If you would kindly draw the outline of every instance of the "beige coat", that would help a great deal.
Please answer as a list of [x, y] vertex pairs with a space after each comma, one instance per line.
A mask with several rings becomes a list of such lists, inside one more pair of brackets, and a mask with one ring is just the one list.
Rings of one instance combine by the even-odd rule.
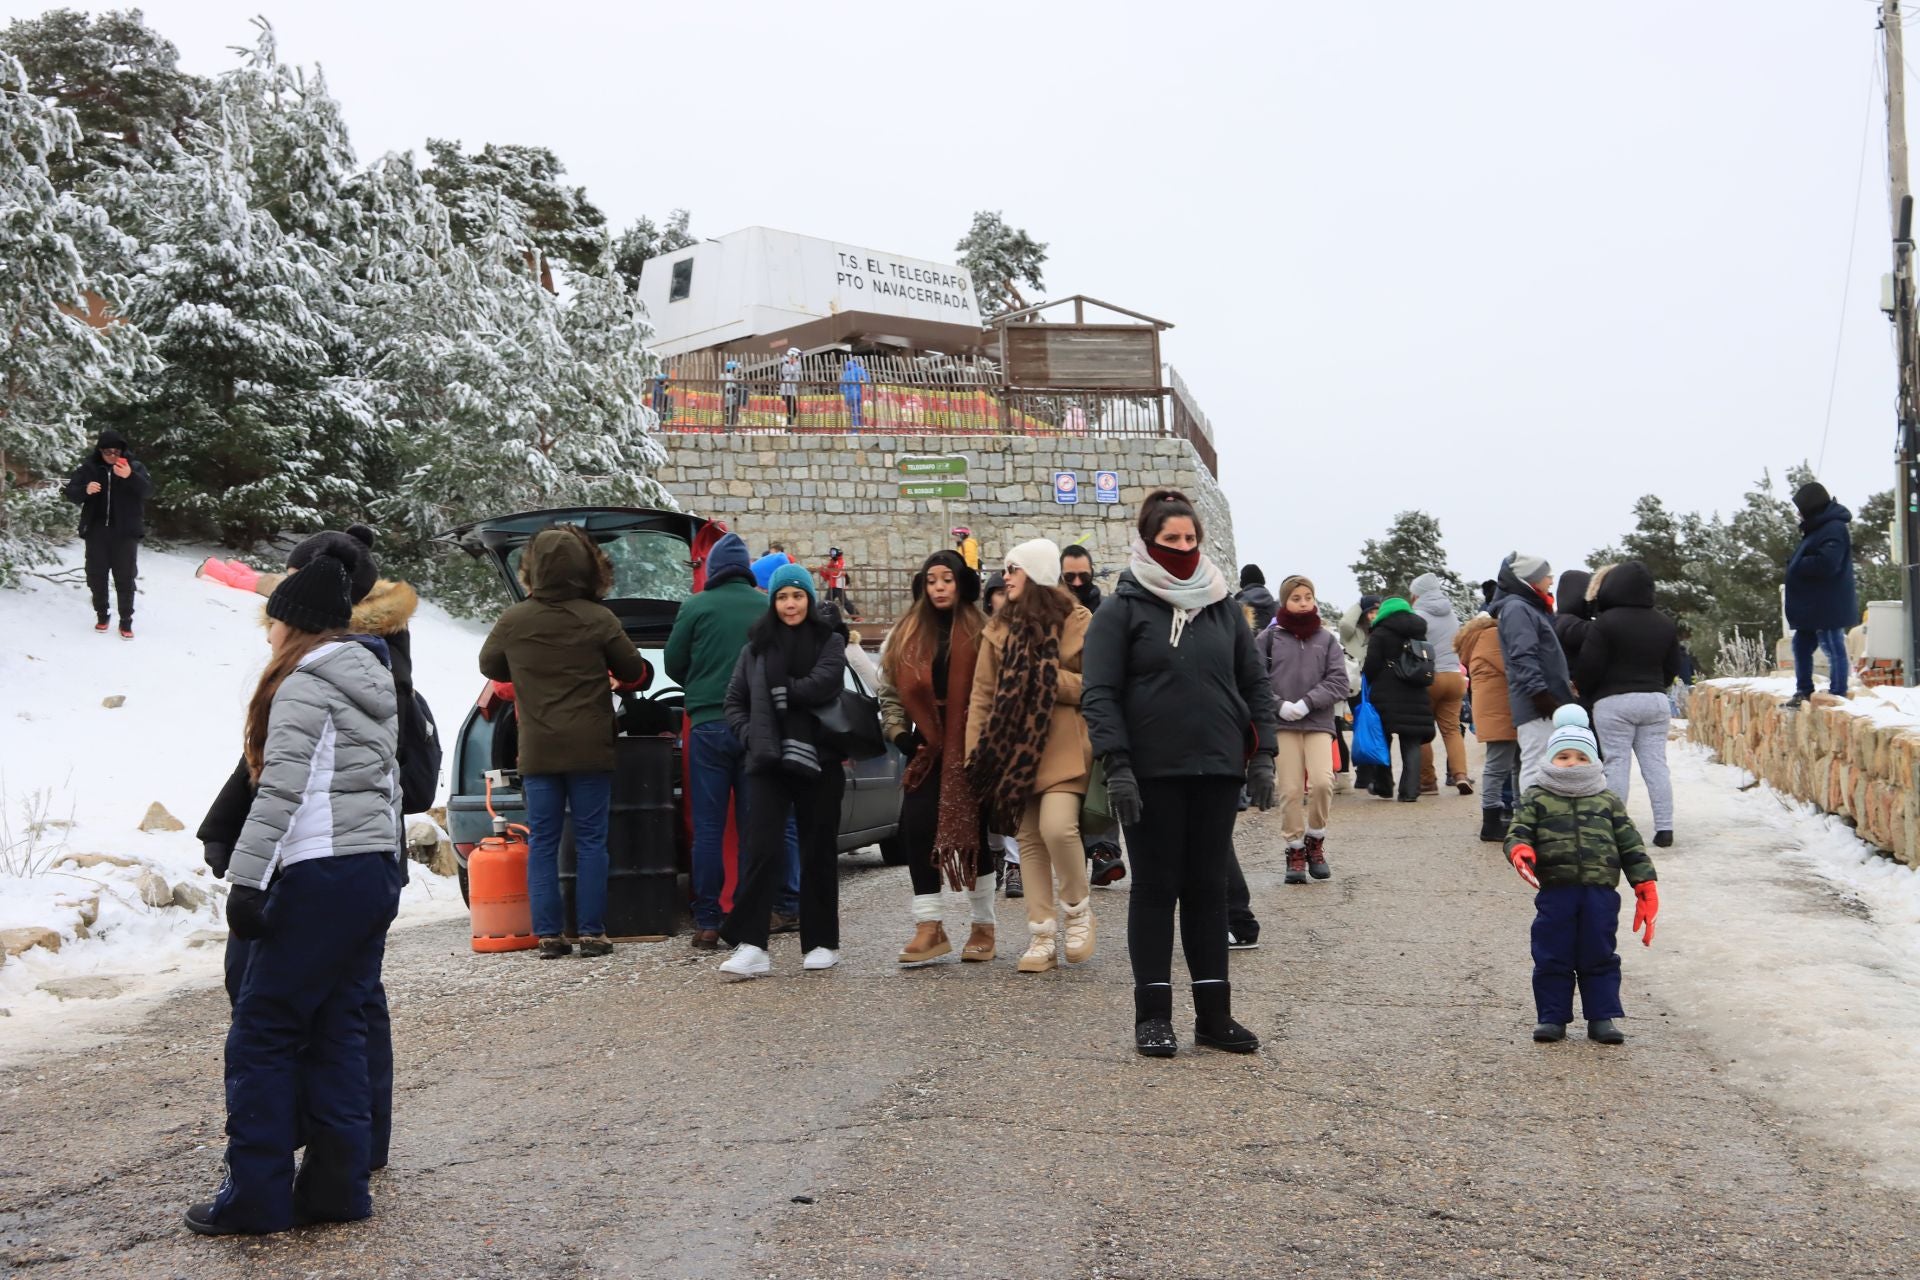
[[[1085, 795], [1088, 789], [1092, 764], [1091, 742], [1080, 708], [1083, 683], [1082, 666], [1085, 638], [1093, 614], [1077, 604], [1063, 625], [1056, 702], [1038, 772], [1036, 794], [1062, 792]], [[967, 727], [966, 748], [970, 759], [991, 714], [1008, 629], [997, 617], [986, 626], [981, 639]]]

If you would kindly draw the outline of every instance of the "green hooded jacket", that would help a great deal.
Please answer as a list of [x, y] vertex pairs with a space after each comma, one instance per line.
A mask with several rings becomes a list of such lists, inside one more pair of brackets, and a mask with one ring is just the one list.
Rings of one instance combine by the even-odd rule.
[[1516, 808], [1505, 846], [1509, 858], [1517, 846], [1528, 845], [1535, 851], [1537, 876], [1541, 889], [1579, 886], [1616, 888], [1623, 871], [1631, 885], [1656, 880], [1655, 868], [1623, 803], [1611, 790], [1584, 797], [1560, 796], [1537, 784], [1527, 790]]
[[479, 667], [484, 676], [513, 683], [519, 730], [519, 768], [522, 775], [613, 771], [616, 727], [609, 672], [624, 684], [648, 680], [652, 672], [613, 613], [598, 601], [598, 569], [577, 536], [563, 529], [549, 529], [539, 532], [523, 554], [522, 574], [532, 597], [505, 610], [480, 650]]

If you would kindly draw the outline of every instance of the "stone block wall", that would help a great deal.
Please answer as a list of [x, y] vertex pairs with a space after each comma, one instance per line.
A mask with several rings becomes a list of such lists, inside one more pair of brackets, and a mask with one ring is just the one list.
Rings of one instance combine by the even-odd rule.
[[1822, 692], [1797, 711], [1783, 711], [1778, 690], [1728, 682], [1705, 682], [1692, 689], [1689, 710], [1689, 737], [1711, 749], [1723, 763], [1744, 768], [1778, 790], [1854, 822], [1858, 835], [1909, 866], [1920, 867], [1920, 725], [1861, 715], [1843, 699]]
[[[804, 562], [818, 565], [831, 545], [847, 552], [858, 597], [860, 567], [914, 570], [932, 551], [953, 545], [947, 531], [958, 524], [970, 527], [981, 544], [984, 568], [1021, 540], [1048, 536], [1063, 545], [1086, 538], [1099, 569], [1123, 568], [1140, 503], [1153, 487], [1175, 486], [1193, 498], [1206, 526], [1208, 554], [1237, 582], [1231, 512], [1224, 494], [1186, 440], [801, 434], [667, 434], [668, 463], [655, 476], [687, 511], [724, 521], [758, 553], [775, 540]], [[901, 457], [966, 455], [970, 495], [967, 499], [911, 500], [898, 497]], [[1061, 469], [1077, 472], [1082, 490], [1080, 504], [1064, 507], [1053, 502], [1053, 474]], [[1117, 471], [1121, 483], [1119, 503], [1096, 504], [1092, 476], [1097, 469]]]

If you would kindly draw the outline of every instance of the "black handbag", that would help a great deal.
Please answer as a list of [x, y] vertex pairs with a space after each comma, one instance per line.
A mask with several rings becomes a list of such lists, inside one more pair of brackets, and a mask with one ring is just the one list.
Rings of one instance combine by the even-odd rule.
[[849, 759], [864, 760], [885, 755], [887, 746], [882, 735], [878, 700], [862, 692], [842, 687], [836, 700], [813, 710], [819, 726], [821, 744]]

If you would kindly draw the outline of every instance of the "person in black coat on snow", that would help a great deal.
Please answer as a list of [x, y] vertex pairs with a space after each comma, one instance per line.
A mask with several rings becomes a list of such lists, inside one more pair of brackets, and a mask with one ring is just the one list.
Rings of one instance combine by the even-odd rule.
[[131, 457], [125, 436], [111, 429], [100, 432], [95, 449], [72, 473], [64, 489], [66, 499], [82, 507], [78, 531], [85, 544], [85, 571], [96, 616], [95, 632], [104, 633], [109, 629], [108, 579], [110, 575], [118, 605], [120, 637], [133, 640], [132, 622], [137, 575], [138, 546], [144, 535], [144, 503], [152, 487], [146, 467]]
[[1843, 698], [1847, 693], [1850, 664], [1846, 651], [1846, 630], [1861, 622], [1849, 530], [1852, 513], [1817, 482], [1809, 482], [1794, 493], [1793, 502], [1801, 517], [1802, 540], [1791, 557], [1785, 573], [1785, 614], [1792, 636], [1796, 691], [1785, 707], [1796, 708], [1814, 693], [1814, 658], [1816, 650], [1826, 653], [1830, 670], [1830, 692]]
[[[1362, 673], [1368, 683], [1369, 698], [1380, 715], [1385, 733], [1398, 739], [1402, 766], [1397, 798], [1403, 802], [1418, 802], [1420, 791], [1421, 746], [1434, 740], [1437, 725], [1427, 685], [1409, 682], [1393, 671], [1395, 661], [1412, 641], [1426, 641], [1427, 623], [1404, 598], [1392, 597], [1381, 604], [1369, 636]], [[1385, 799], [1393, 794], [1389, 768], [1376, 773], [1371, 789], [1373, 794]]]
[[1131, 562], [1088, 630], [1082, 704], [1096, 758], [1103, 760], [1112, 812], [1125, 828], [1135, 874], [1128, 919], [1128, 948], [1135, 981], [1136, 1049], [1145, 1056], [1172, 1056], [1178, 1049], [1172, 1023], [1171, 963], [1176, 908], [1193, 991], [1196, 1042], [1236, 1052], [1254, 1052], [1259, 1040], [1232, 1018], [1228, 965], [1228, 870], [1237, 802], [1243, 781], [1255, 806], [1269, 810], [1276, 801], [1275, 744], [1277, 707], [1243, 612], [1220, 571], [1200, 550], [1202, 524], [1191, 502], [1177, 490], [1157, 490], [1142, 505]]

